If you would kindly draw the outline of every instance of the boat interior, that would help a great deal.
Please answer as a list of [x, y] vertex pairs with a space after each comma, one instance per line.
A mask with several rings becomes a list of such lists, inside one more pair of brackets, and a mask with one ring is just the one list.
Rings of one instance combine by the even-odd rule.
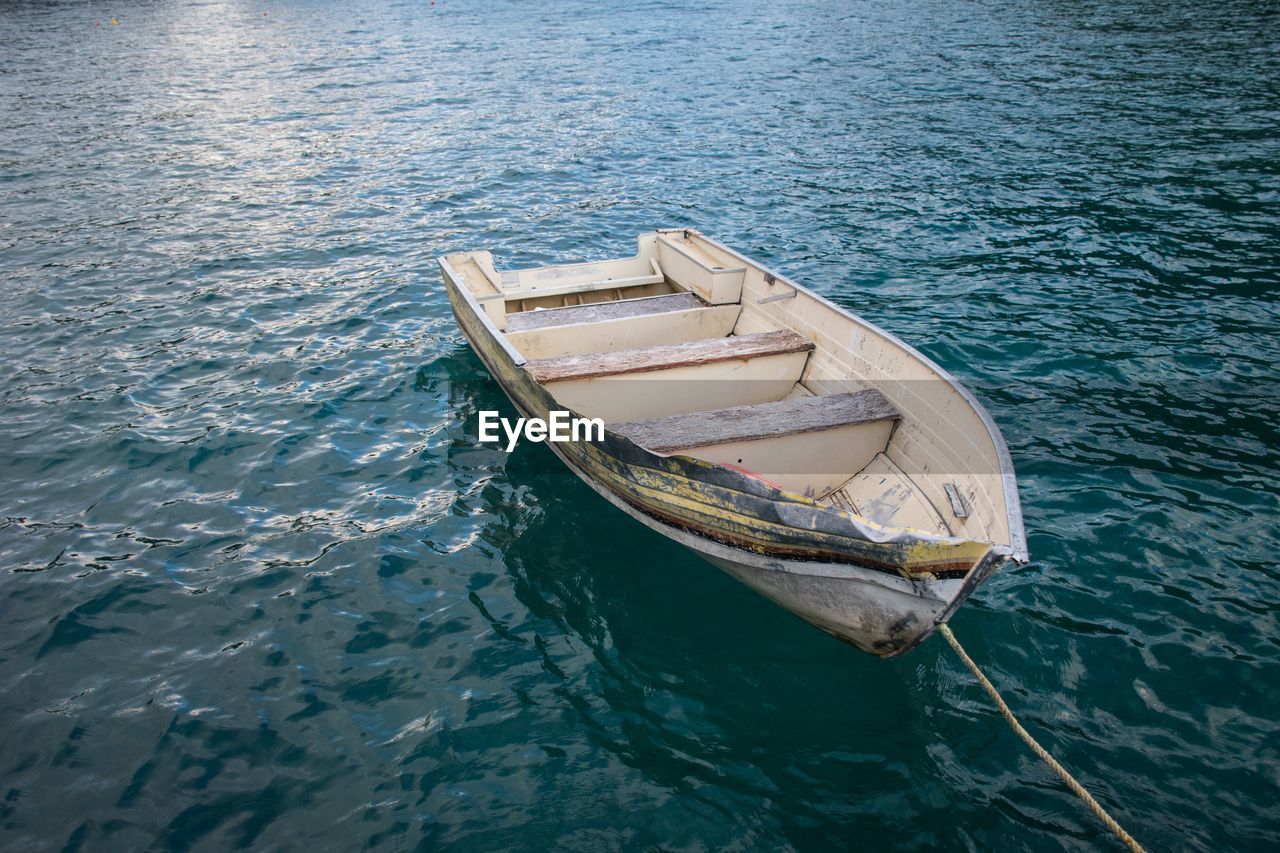
[[1009, 532], [998, 454], [984, 422], [964, 397], [915, 353], [891, 337], [693, 231], [673, 230], [641, 235], [636, 257], [588, 263], [498, 272], [488, 252], [461, 253], [445, 259], [493, 327], [525, 361], [523, 368], [568, 410], [604, 420], [608, 428], [659, 454], [689, 456], [733, 468], [814, 500], [835, 511], [848, 512], [886, 526], [1008, 544]]

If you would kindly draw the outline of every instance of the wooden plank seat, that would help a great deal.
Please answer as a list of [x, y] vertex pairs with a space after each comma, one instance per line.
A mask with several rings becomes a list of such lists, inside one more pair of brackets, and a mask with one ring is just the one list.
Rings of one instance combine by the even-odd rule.
[[507, 333], [522, 332], [559, 326], [622, 319], [701, 308], [705, 305], [695, 294], [686, 292], [674, 294], [587, 304], [579, 306], [544, 309], [507, 314]]
[[776, 331], [765, 333], [698, 340], [674, 344], [635, 349], [533, 360], [526, 362], [524, 367], [536, 381], [542, 384], [707, 365], [724, 362], [798, 353], [807, 353], [814, 349], [814, 343], [791, 331]]
[[610, 424], [607, 428], [654, 452], [664, 453], [723, 444], [756, 441], [847, 426], [900, 419], [899, 413], [878, 390], [868, 389], [856, 392], [824, 396], [812, 396], [710, 411]]

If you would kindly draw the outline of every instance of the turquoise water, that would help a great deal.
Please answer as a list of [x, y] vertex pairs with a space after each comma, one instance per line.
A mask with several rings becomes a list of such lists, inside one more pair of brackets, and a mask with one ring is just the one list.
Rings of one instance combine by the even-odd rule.
[[1280, 841], [1280, 674], [1277, 377], [1280, 265], [1280, 18], [1269, 3], [598, 2], [120, 2], [6, 3], [0, 25], [0, 321], [5, 368], [0, 378], [0, 847], [7, 849], [793, 849], [862, 848], [1094, 849], [1112, 844], [1103, 829], [1020, 744], [940, 639], [887, 663], [832, 641], [606, 505], [540, 446], [524, 443], [511, 456], [475, 441], [476, 410], [512, 411], [455, 329], [432, 258], [446, 251], [490, 247], [504, 267], [630, 254], [638, 231], [694, 225], [911, 341], [966, 381], [1000, 422], [1019, 472], [1033, 563], [996, 575], [953, 620], [954, 629], [1030, 727], [1138, 838], [1156, 849], [1273, 849]]

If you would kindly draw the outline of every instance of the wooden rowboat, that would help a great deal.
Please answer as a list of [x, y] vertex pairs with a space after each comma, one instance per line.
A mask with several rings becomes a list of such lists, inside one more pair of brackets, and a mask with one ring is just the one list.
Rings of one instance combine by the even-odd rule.
[[551, 410], [604, 420], [604, 440], [549, 443], [550, 448], [586, 483], [630, 517], [678, 541], [800, 617], [867, 652], [888, 658], [911, 649], [943, 623], [981, 582], [1007, 560], [1026, 562], [1027, 552], [1014, 472], [1001, 432], [977, 400], [944, 370], [896, 337], [695, 231], [681, 229], [642, 234], [635, 258], [499, 272], [487, 251], [460, 253], [438, 259], [457, 323], [479, 357], [524, 417], [547, 419]]

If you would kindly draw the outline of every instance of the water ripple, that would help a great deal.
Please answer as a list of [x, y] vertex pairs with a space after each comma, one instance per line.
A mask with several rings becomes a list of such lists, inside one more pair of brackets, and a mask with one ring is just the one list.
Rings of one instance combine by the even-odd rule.
[[489, 248], [510, 267], [626, 253], [639, 230], [684, 223], [700, 227], [917, 344], [968, 382], [1000, 420], [1020, 475], [1034, 563], [996, 576], [956, 619], [956, 630], [1037, 734], [1153, 849], [1261, 849], [1279, 840], [1277, 508], [1280, 146], [1274, 11], [1257, 3], [982, 4], [682, 3], [324, 3], [131, 0], [113, 7], [29, 0], [0, 17], [0, 271], [8, 288], [1, 312], [0, 447], [7, 489], [0, 538], [0, 840], [13, 849], [429, 846], [551, 848], [1100, 847], [1105, 833], [1013, 738], [958, 663], [932, 644], [888, 665], [845, 649], [609, 508], [538, 446], [507, 455], [475, 441], [475, 411], [510, 408], [454, 327], [432, 258], [448, 250]]

